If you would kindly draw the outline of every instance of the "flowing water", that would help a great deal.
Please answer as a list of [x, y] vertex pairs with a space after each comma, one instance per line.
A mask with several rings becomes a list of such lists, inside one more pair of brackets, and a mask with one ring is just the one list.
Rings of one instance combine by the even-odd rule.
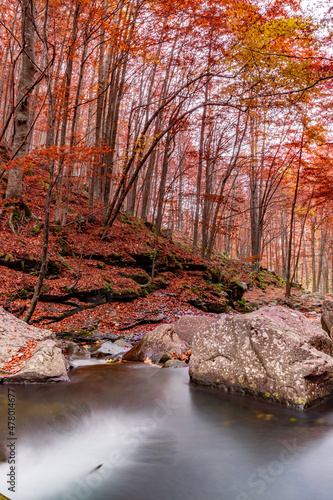
[[[77, 368], [71, 372], [71, 382], [49, 385], [10, 386], [16, 391], [16, 436], [15, 492], [8, 491], [7, 476], [10, 467], [7, 462], [0, 464], [0, 492], [11, 499], [26, 500], [282, 500], [331, 500], [333, 496], [333, 404], [302, 412], [244, 397], [232, 395], [189, 385], [188, 369], [167, 369], [141, 364], [111, 365], [101, 364]], [[5, 448], [8, 443], [7, 416], [8, 386], [0, 386], [1, 411], [0, 442]]]

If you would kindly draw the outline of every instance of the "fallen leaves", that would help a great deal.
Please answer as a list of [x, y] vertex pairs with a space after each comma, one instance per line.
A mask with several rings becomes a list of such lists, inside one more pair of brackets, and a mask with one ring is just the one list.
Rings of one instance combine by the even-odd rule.
[[187, 362], [188, 364], [191, 354], [192, 354], [192, 350], [190, 349], [184, 353], [180, 355], [179, 355], [175, 352], [171, 353], [171, 359], [176, 359]]
[[[26, 342], [26, 347], [20, 347], [17, 352], [8, 359], [3, 368], [3, 370], [10, 372], [14, 374], [20, 371], [23, 367], [26, 361], [30, 359], [34, 352], [37, 342], [38, 341], [28, 340]], [[8, 376], [8, 374], [4, 374], [3, 376]], [[7, 350], [10, 351], [12, 350]]]

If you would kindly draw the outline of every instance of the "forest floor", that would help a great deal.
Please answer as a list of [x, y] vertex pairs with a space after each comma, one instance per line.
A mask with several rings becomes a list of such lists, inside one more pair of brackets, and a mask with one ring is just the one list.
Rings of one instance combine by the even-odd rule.
[[[236, 311], [240, 313], [248, 312], [251, 308], [271, 303], [281, 304], [298, 309], [317, 319], [324, 296], [313, 294], [305, 294], [301, 289], [293, 289], [293, 299], [284, 299], [284, 282], [274, 273], [262, 268], [258, 274], [252, 273], [250, 264], [215, 253], [209, 262], [193, 254], [191, 250], [191, 242], [179, 232], [173, 231], [172, 241], [160, 236], [157, 245], [156, 271], [154, 279], [150, 279], [156, 243], [154, 228], [140, 219], [124, 213], [119, 215], [105, 240], [100, 239], [102, 228], [98, 223], [87, 223], [88, 199], [85, 193], [73, 191], [69, 204], [69, 215], [65, 228], [51, 227], [48, 272], [42, 288], [42, 293], [31, 323], [52, 330], [60, 337], [69, 340], [93, 342], [115, 335], [133, 339], [139, 338], [160, 323], [172, 323], [185, 314], [213, 314]], [[14, 222], [16, 234], [10, 229], [5, 213], [0, 220], [1, 238], [0, 266], [1, 270], [0, 291], [0, 306], [19, 317], [23, 317], [32, 297], [38, 274], [42, 244], [43, 228], [41, 223], [26, 216], [23, 211], [17, 210]], [[25, 185], [25, 201], [36, 217], [42, 219], [45, 196], [45, 181], [41, 183], [41, 176], [29, 176]]]

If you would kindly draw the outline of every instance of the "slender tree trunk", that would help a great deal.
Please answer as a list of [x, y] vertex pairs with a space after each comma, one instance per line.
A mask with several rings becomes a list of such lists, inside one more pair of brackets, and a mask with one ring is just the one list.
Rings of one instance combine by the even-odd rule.
[[[41, 259], [41, 265], [37, 282], [31, 302], [27, 312], [24, 318], [24, 321], [29, 322], [36, 308], [40, 295], [44, 279], [47, 272], [49, 239], [50, 217], [50, 212], [52, 192], [56, 181], [54, 173], [54, 161], [52, 158], [51, 161], [49, 171], [49, 186], [47, 192], [45, 206], [45, 215], [43, 233], [43, 243]], [[47, 65], [48, 69], [45, 76], [46, 76], [48, 97], [49, 111], [48, 115], [49, 125], [48, 143], [47, 146], [51, 147], [54, 143], [54, 119], [53, 96], [51, 90], [50, 70], [49, 65], [48, 46], [46, 30], [48, 13], [48, 0], [46, 0], [45, 10], [44, 33], [43, 31]]]
[[293, 244], [294, 228], [294, 222], [296, 203], [297, 203], [298, 191], [300, 177], [300, 173], [302, 161], [303, 143], [304, 138], [304, 134], [302, 135], [301, 144], [299, 162], [297, 173], [296, 182], [294, 193], [294, 195], [291, 212], [290, 228], [288, 249], [287, 260], [286, 288], [285, 295], [286, 297], [290, 297], [291, 293], [292, 280], [291, 271], [291, 265]]
[[[22, 45], [23, 49], [22, 58], [22, 63], [19, 78], [17, 99], [20, 103], [15, 111], [14, 118], [14, 134], [12, 150], [12, 158], [20, 158], [24, 156], [28, 153], [29, 122], [31, 111], [30, 107], [31, 103], [31, 96], [29, 92], [33, 85], [36, 68], [34, 64], [35, 58], [35, 36], [34, 13], [34, 5], [33, 0], [21, 0], [22, 16]], [[22, 185], [23, 175], [21, 166], [14, 166], [9, 170], [8, 181], [6, 191], [6, 198], [11, 199], [22, 199]]]

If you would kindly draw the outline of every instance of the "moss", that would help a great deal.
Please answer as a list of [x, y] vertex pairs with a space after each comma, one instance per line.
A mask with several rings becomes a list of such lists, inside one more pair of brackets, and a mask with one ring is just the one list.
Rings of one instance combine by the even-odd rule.
[[238, 304], [242, 306], [245, 306], [246, 302], [245, 303], [245, 299], [243, 296], [241, 299], [237, 301], [237, 305]]
[[72, 271], [74, 271], [72, 267], [67, 264], [65, 259], [59, 254], [58, 253], [58, 257], [62, 265], [66, 268]]
[[120, 295], [134, 294], [138, 294], [139, 292], [135, 290], [131, 289], [126, 289], [119, 292]]
[[29, 293], [28, 290], [26, 290], [24, 286], [23, 286], [20, 291], [19, 293], [20, 297], [24, 299], [28, 297]]
[[209, 270], [211, 277], [211, 281], [214, 283], [218, 283], [221, 281], [222, 277], [222, 272], [220, 268], [218, 267], [211, 267]]
[[59, 226], [51, 226], [50, 228], [50, 232], [54, 235], [56, 235], [60, 233], [62, 233], [63, 229], [63, 227]]
[[33, 235], [38, 236], [40, 232], [40, 227], [39, 225], [36, 225], [32, 226], [30, 230]]
[[57, 238], [57, 243], [60, 248], [59, 251], [60, 255], [65, 256], [67, 256], [71, 254], [72, 253], [71, 248], [68, 242], [65, 238], [61, 237]]

